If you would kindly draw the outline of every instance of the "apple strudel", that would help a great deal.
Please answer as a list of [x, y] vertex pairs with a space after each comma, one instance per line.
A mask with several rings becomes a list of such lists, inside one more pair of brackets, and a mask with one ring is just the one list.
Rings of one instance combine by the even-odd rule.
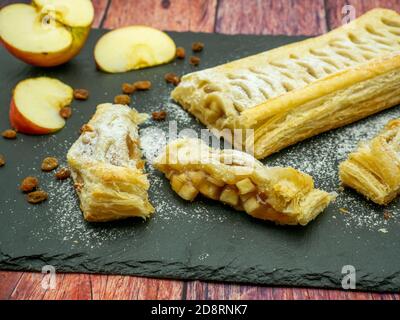
[[347, 160], [341, 163], [339, 168], [340, 178], [343, 185], [350, 187], [354, 189], [376, 203], [382, 205], [386, 205], [399, 195], [400, 191], [400, 118], [389, 122], [381, 133], [367, 143], [363, 143], [359, 146], [358, 150], [350, 154]]
[[[255, 158], [261, 159], [288, 146], [325, 131], [345, 125], [400, 103], [400, 15], [393, 11], [385, 9], [375, 9], [352, 22], [322, 36], [282, 47], [212, 68], [185, 75], [170, 96], [218, 135], [223, 136], [237, 147], [242, 149], [254, 149]], [[251, 129], [253, 134], [248, 136], [243, 133], [238, 135], [233, 134], [234, 129]]]
[[136, 216], [146, 218], [155, 211], [148, 199], [149, 182], [144, 172], [144, 162], [141, 158], [141, 153], [139, 145], [138, 125], [146, 119], [146, 115], [140, 114], [135, 110], [123, 105], [102, 104], [97, 107], [96, 112], [88, 124], [82, 127], [82, 134], [69, 150], [67, 157], [84, 217], [88, 221], [107, 221]]
[[269, 220], [282, 225], [306, 225], [320, 214], [335, 196], [326, 192], [314, 188], [314, 183], [311, 177], [292, 168], [267, 167], [250, 155], [241, 151], [212, 149], [200, 140], [196, 139], [180, 139], [169, 144], [163, 153], [158, 156], [154, 164], [157, 169], [164, 173], [170, 181], [173, 190], [182, 198], [189, 201], [193, 201], [199, 193], [211, 199], [220, 201], [259, 219]]

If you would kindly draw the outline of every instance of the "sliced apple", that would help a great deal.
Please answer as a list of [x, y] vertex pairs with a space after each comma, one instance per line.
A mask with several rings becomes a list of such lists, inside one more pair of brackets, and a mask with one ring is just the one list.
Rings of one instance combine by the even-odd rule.
[[91, 25], [94, 18], [94, 11], [93, 6], [90, 0], [33, 0], [32, 5], [22, 4], [12, 4], [1, 9], [0, 14], [0, 40], [8, 51], [16, 57], [32, 65], [48, 67], [59, 65], [68, 61], [78, 54], [85, 43], [90, 31]]
[[144, 26], [131, 26], [117, 29], [107, 33], [99, 39], [95, 47], [94, 56], [98, 68], [104, 71], [112, 73], [124, 72], [137, 69], [154, 66], [166, 63], [170, 61], [175, 57], [176, 49], [174, 41], [165, 33], [156, 29]]
[[45, 77], [33, 78], [24, 80], [18, 83], [13, 92], [10, 107], [10, 111], [9, 115], [11, 124], [18, 132], [29, 134], [48, 134], [59, 130], [65, 126], [65, 120], [59, 114], [60, 109], [70, 104], [73, 98], [73, 89], [59, 80]]

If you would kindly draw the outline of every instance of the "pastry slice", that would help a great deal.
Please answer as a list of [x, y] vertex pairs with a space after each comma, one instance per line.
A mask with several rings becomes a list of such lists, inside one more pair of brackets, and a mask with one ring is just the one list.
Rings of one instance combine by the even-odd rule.
[[144, 162], [141, 158], [140, 144], [137, 126], [147, 118], [144, 114], [140, 114], [135, 110], [123, 105], [102, 104], [97, 107], [96, 112], [90, 121], [82, 127], [81, 135], [68, 151], [67, 158], [75, 184], [76, 191], [80, 199], [80, 206], [86, 221], [107, 221], [132, 217], [148, 218], [154, 210], [148, 199], [149, 182], [144, 172]]
[[[254, 151], [255, 158], [261, 159], [286, 147], [325, 131], [348, 124], [400, 103], [400, 15], [393, 11], [384, 9], [375, 9], [354, 21], [322, 36], [289, 45], [215, 67], [186, 75], [170, 96], [211, 129], [216, 135], [223, 136], [238, 148]], [[242, 134], [233, 134], [234, 129], [242, 129]]]
[[339, 171], [342, 184], [354, 189], [376, 203], [382, 205], [386, 205], [399, 195], [400, 191], [400, 118], [389, 122], [383, 131], [369, 142], [361, 144], [357, 151], [350, 154], [347, 160], [341, 163]]
[[267, 167], [247, 153], [234, 150], [222, 150], [210, 148], [199, 139], [180, 139], [169, 144], [164, 152], [156, 159], [154, 164], [156, 168], [163, 172], [170, 181], [173, 190], [182, 198], [189, 201], [193, 201], [197, 195], [201, 194], [211, 199], [220, 201], [229, 205], [238, 210], [246, 212], [253, 217], [265, 220], [269, 220], [281, 225], [306, 225], [320, 214], [328, 205], [333, 198], [331, 194], [314, 188], [313, 178], [292, 168]]

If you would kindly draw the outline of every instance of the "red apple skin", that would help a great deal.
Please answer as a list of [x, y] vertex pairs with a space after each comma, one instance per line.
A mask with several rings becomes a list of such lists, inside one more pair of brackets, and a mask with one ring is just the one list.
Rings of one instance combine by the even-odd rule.
[[41, 135], [48, 134], [54, 132], [59, 130], [52, 130], [47, 128], [43, 128], [35, 124], [22, 115], [19, 111], [15, 103], [14, 97], [11, 99], [9, 115], [10, 122], [12, 127], [17, 130], [17, 132], [34, 135]]
[[62, 51], [55, 53], [33, 53], [20, 50], [12, 46], [6, 42], [0, 37], [0, 41], [7, 51], [8, 51], [15, 57], [23, 61], [28, 64], [35, 66], [42, 67], [51, 67], [60, 65], [65, 63], [69, 61], [78, 54], [83, 47], [85, 43], [90, 32], [91, 25], [84, 28], [75, 28], [71, 29], [73, 39], [72, 43], [70, 47]]

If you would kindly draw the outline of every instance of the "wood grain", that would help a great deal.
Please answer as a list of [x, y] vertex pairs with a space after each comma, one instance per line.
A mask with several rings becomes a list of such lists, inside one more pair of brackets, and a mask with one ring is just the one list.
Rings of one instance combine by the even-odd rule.
[[9, 299], [23, 273], [21, 272], [13, 272], [1, 271], [0, 274], [0, 300], [5, 300]]
[[126, 0], [112, 0], [103, 27], [108, 28], [114, 28], [134, 24], [149, 25], [156, 28], [173, 31], [195, 31], [212, 32], [214, 28], [217, 0], [201, 0], [197, 1], [193, 0], [159, 0], [137, 1], [133, 4], [127, 5]]
[[326, 2], [327, 18], [329, 29], [332, 29], [342, 25], [343, 16], [342, 9], [345, 5], [350, 5], [354, 7], [356, 12], [356, 16], [358, 17], [364, 13], [372, 9], [381, 7], [395, 10], [400, 13], [400, 1], [396, 0], [327, 0]]
[[93, 28], [97, 28], [101, 27], [102, 22], [105, 15], [106, 11], [108, 5], [111, 0], [92, 0], [93, 5], [95, 10], [95, 18], [92, 26]]
[[327, 28], [325, 14], [324, 0], [266, 0], [262, 1], [252, 0], [240, 0], [236, 1], [228, 0], [220, 0], [218, 8], [216, 27], [216, 32], [231, 34], [275, 34], [298, 35], [316, 35], [326, 32]]

